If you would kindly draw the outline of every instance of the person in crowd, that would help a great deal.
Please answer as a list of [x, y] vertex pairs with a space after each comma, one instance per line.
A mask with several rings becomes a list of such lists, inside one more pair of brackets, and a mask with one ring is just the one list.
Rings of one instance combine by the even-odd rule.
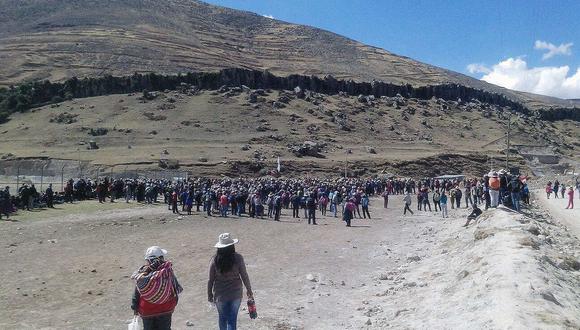
[[417, 210], [420, 211], [422, 210], [422, 203], [423, 205], [422, 200], [423, 196], [421, 191], [420, 189], [417, 193]]
[[554, 197], [554, 198], [558, 198], [558, 194], [560, 186], [560, 184], [558, 180], [555, 180], [553, 187]]
[[448, 218], [448, 211], [447, 204], [448, 198], [445, 192], [445, 190], [442, 190], [439, 202], [440, 204], [440, 208], [442, 213], [442, 217], [444, 218]]
[[9, 188], [7, 185], [4, 190], [0, 190], [0, 221], [2, 218], [3, 213], [4, 214], [7, 220], [10, 216], [11, 210], [12, 207], [11, 204], [11, 197], [10, 193]]
[[326, 194], [322, 194], [319, 199], [318, 201], [319, 205], [319, 207], [322, 216], [326, 216], [327, 207], [328, 203], [328, 196], [327, 198]]
[[478, 206], [474, 204], [472, 204], [473, 208], [472, 212], [468, 215], [466, 223], [463, 226], [463, 227], [467, 227], [472, 220], [474, 220], [482, 214], [482, 210], [478, 208]]
[[435, 212], [441, 211], [441, 205], [440, 201], [441, 197], [441, 194], [438, 189], [436, 190], [435, 190], [432, 197], [434, 206]]
[[499, 201], [499, 197], [500, 181], [497, 172], [492, 172], [489, 179], [489, 185], [490, 203], [490, 207], [495, 208], [497, 208]]
[[235, 330], [237, 327], [237, 317], [243, 296], [243, 285], [246, 289], [248, 299], [254, 299], [252, 290], [244, 259], [240, 254], [235, 252], [235, 244], [238, 243], [238, 239], [233, 239], [229, 233], [224, 233], [219, 235], [218, 242], [214, 245], [217, 250], [210, 262], [209, 269], [209, 277], [207, 288], [208, 301], [215, 304], [217, 308], [219, 319], [218, 323], [220, 330]]
[[170, 202], [172, 213], [177, 214], [179, 214], [178, 204], [178, 200], [179, 196], [176, 189], [171, 193], [170, 198]]
[[372, 219], [371, 218], [369, 211], [369, 206], [370, 202], [369, 198], [367, 194], [363, 194], [361, 200], [361, 205], [363, 213], [363, 217], [366, 219], [368, 215], [368, 219]]
[[412, 198], [409, 191], [408, 191], [404, 197], [403, 200], [405, 205], [404, 208], [404, 213], [402, 214], [406, 215], [406, 212], [409, 211], [412, 215], [413, 213], [413, 212], [410, 208], [412, 202]]
[[466, 185], [464, 193], [465, 199], [466, 209], [469, 208], [470, 203], [473, 206], [474, 203], [472, 197], [472, 188], [468, 185]]
[[570, 186], [568, 190], [568, 204], [566, 208], [567, 209], [573, 209], [574, 205], [573, 201], [574, 197], [574, 190], [572, 186]]
[[335, 190], [332, 200], [333, 204], [333, 213], [335, 218], [337, 217], [338, 207], [338, 206], [342, 204], [343, 197], [341, 193], [337, 190]]
[[52, 186], [52, 184], [49, 184], [49, 185], [45, 192], [46, 202], [48, 208], [54, 208], [54, 192]]
[[273, 205], [274, 211], [274, 220], [276, 221], [280, 221], [281, 212], [282, 206], [282, 197], [280, 193], [279, 193], [274, 196]]
[[548, 182], [545, 188], [545, 191], [547, 195], [547, 199], [549, 199], [552, 192], [552, 183], [550, 182]]
[[454, 209], [455, 207], [455, 199], [456, 201], [455, 194], [455, 189], [451, 188], [449, 191], [449, 197], [451, 204], [451, 208]]
[[432, 211], [430, 202], [429, 197], [429, 191], [428, 187], [426, 187], [422, 189], [421, 194], [422, 197], [421, 198], [423, 205], [423, 207], [422, 207], [425, 212], [427, 211], [427, 207], [428, 207], [430, 212]]
[[343, 216], [343, 221], [345, 221], [347, 227], [351, 227], [351, 223], [356, 206], [353, 200], [351, 199], [346, 202], [344, 209]]
[[223, 217], [227, 217], [229, 201], [227, 194], [224, 192], [222, 192], [220, 196], [219, 203], [220, 216]]
[[292, 193], [291, 198], [290, 197], [293, 213], [293, 218], [300, 218], [299, 214], [300, 212], [300, 197], [296, 192]]
[[462, 194], [462, 192], [458, 185], [454, 190], [455, 192], [455, 198], [456, 206], [459, 210], [461, 204]]
[[194, 198], [193, 193], [194, 192], [190, 191], [186, 194], [185, 199], [185, 205], [188, 216], [192, 214], [193, 200]]
[[512, 204], [514, 210], [520, 212], [521, 210], [520, 206], [521, 192], [521, 182], [517, 176], [513, 176], [513, 177], [508, 184], [507, 190], [508, 189], [509, 190], [511, 198]]
[[385, 189], [382, 194], [384, 204], [383, 202], [383, 204], [385, 209], [388, 208], [389, 194], [389, 189]]
[[143, 326], [144, 330], [171, 330], [171, 325], [173, 312], [178, 302], [178, 296], [183, 290], [178, 281], [174, 273], [171, 262], [165, 259], [167, 251], [157, 246], [151, 246], [146, 251], [145, 256], [146, 264], [133, 273], [132, 278], [136, 284], [132, 300], [131, 307], [136, 315], [140, 315], [143, 321]]
[[316, 220], [316, 202], [315, 197], [313, 192], [312, 194], [310, 194], [306, 201], [306, 205], [308, 212], [308, 224], [310, 224], [317, 225]]

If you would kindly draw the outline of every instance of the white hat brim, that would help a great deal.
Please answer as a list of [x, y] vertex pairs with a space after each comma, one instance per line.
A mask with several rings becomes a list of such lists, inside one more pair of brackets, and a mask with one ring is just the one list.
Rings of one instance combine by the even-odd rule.
[[[147, 260], [152, 257], [160, 257], [160, 256], [146, 255], [144, 259]], [[166, 256], [167, 254], [167, 250], [163, 249], [161, 249], [162, 254], [161, 256]]]
[[222, 244], [219, 242], [214, 245], [215, 248], [224, 248], [238, 243], [239, 240], [237, 239], [233, 239], [233, 242], [231, 243], [226, 244]]

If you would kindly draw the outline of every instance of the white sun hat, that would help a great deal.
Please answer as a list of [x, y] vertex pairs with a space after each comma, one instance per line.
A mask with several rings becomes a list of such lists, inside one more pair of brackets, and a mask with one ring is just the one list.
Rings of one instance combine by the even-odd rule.
[[167, 250], [163, 249], [158, 246], [152, 246], [148, 248], [145, 253], [145, 260], [152, 258], [161, 257], [166, 255], [167, 254]]
[[219, 235], [218, 241], [215, 245], [216, 248], [224, 248], [235, 244], [238, 243], [238, 239], [232, 239], [230, 233], [223, 233]]

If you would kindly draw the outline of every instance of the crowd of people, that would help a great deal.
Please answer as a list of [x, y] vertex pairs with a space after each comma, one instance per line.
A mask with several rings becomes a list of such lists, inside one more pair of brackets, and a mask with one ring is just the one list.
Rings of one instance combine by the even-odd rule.
[[559, 199], [558, 194], [560, 197], [562, 199], [568, 198], [568, 203], [566, 209], [573, 209], [574, 205], [573, 201], [574, 199], [574, 192], [576, 189], [579, 193], [580, 198], [580, 179], [576, 177], [575, 188], [572, 184], [566, 187], [565, 183], [561, 183], [556, 179], [553, 184], [549, 180], [545, 189], [547, 197], [549, 200], [552, 194], [555, 199]]
[[[331, 179], [306, 178], [302, 179], [267, 178], [239, 179], [224, 178], [220, 179], [194, 178], [170, 180], [148, 179], [128, 179], [103, 177], [98, 180], [80, 179], [67, 181], [62, 192], [56, 193], [50, 184], [45, 191], [38, 192], [35, 186], [24, 184], [18, 190], [16, 195], [11, 195], [8, 186], [0, 194], [0, 215], [8, 216], [17, 209], [32, 209], [38, 207], [52, 207], [56, 204], [94, 199], [101, 203], [120, 201], [127, 203], [135, 202], [151, 204], [162, 202], [175, 214], [202, 212], [208, 216], [228, 217], [233, 216], [242, 216], [279, 221], [285, 209], [290, 210], [294, 219], [305, 219], [308, 224], [317, 225], [317, 216], [341, 217], [349, 227], [354, 218], [371, 218], [370, 205], [372, 196], [382, 197], [384, 209], [388, 207], [390, 195], [403, 195], [404, 205], [403, 214], [413, 213], [412, 204], [415, 199], [417, 204], [415, 211], [438, 212], [445, 218], [449, 216], [449, 208], [489, 208], [504, 204], [520, 212], [522, 202], [528, 204], [530, 193], [525, 177], [501, 171], [491, 171], [480, 178], [465, 178], [460, 176], [449, 179], [428, 178], [420, 179], [401, 178]], [[563, 196], [566, 187], [556, 181], [554, 185], [550, 183], [546, 189], [549, 195], [557, 191]], [[568, 206], [573, 207], [573, 202]]]

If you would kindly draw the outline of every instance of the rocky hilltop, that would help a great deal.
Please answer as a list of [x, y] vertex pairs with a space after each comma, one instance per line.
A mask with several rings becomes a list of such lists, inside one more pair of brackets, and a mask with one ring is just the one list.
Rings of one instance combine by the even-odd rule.
[[72, 77], [99, 77], [106, 74], [121, 75], [150, 72], [173, 74], [194, 71], [216, 71], [226, 68], [242, 68], [264, 70], [283, 76], [293, 74], [324, 76], [331, 75], [337, 79], [364, 81], [379, 81], [416, 86], [455, 84], [504, 95], [531, 108], [569, 107], [575, 102], [511, 91], [450, 71], [429, 65], [316, 28], [288, 23], [271, 19], [252, 13], [215, 6], [193, 0], [105, 0], [101, 1], [83, 0], [0, 0], [0, 59], [4, 65], [0, 69], [0, 86], [41, 79], [59, 81]]

